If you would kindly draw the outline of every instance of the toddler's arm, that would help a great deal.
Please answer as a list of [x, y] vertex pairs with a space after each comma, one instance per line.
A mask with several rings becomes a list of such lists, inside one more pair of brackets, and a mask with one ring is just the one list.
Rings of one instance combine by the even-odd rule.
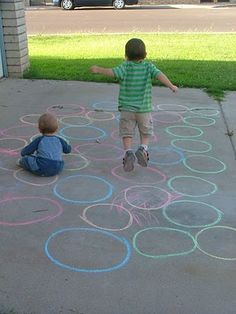
[[61, 143], [63, 151], [63, 153], [68, 154], [71, 152], [71, 148], [72, 149], [70, 144], [68, 143], [63, 139], [59, 137], [59, 139]]
[[111, 68], [107, 68], [99, 67], [94, 65], [94, 66], [91, 67], [90, 70], [92, 73], [98, 74], [102, 74], [107, 76], [114, 77], [114, 74], [112, 69]]
[[37, 150], [39, 142], [41, 141], [42, 136], [40, 136], [38, 137], [25, 147], [21, 150], [21, 155], [22, 157], [26, 155], [30, 155], [34, 153]]
[[161, 73], [157, 75], [157, 79], [162, 83], [169, 88], [174, 92], [177, 92], [178, 91], [178, 87], [172, 84], [170, 80], [169, 80], [165, 74]]

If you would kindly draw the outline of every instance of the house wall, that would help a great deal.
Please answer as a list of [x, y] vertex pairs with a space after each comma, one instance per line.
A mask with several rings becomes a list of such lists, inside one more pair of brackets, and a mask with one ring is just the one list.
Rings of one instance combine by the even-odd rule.
[[15, 77], [19, 78], [23, 76], [24, 71], [28, 68], [29, 64], [28, 49], [28, 44], [26, 27], [25, 20], [25, 9], [24, 0], [0, 0], [0, 9], [2, 17], [2, 28], [5, 53], [6, 63], [8, 75], [10, 77]]

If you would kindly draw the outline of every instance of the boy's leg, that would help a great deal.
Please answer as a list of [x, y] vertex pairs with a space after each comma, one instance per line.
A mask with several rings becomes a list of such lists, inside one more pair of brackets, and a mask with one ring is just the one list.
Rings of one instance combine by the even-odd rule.
[[150, 138], [153, 134], [153, 125], [151, 113], [145, 113], [141, 114], [137, 114], [137, 118], [138, 126], [140, 134], [140, 145], [135, 154], [137, 158], [139, 164], [144, 167], [147, 167], [148, 162], [149, 158], [148, 147]]
[[120, 126], [119, 124], [120, 130], [120, 136], [122, 137], [123, 147], [125, 151], [125, 154], [123, 160], [123, 165], [124, 171], [129, 172], [133, 170], [134, 168], [135, 156], [132, 150], [132, 144], [135, 127], [136, 125], [135, 114], [131, 112], [121, 112], [120, 117]]
[[18, 162], [19, 162], [19, 166], [20, 166], [26, 170], [31, 172], [35, 174], [39, 174], [37, 173], [39, 169], [39, 168], [36, 161], [36, 157], [34, 156], [28, 155], [30, 156], [25, 156], [21, 158]]

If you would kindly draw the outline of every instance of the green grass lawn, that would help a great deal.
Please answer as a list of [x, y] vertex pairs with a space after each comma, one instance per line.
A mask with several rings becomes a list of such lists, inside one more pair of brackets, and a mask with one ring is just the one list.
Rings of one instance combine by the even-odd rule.
[[25, 74], [25, 78], [72, 80], [102, 82], [114, 82], [114, 80], [103, 76], [90, 73], [89, 68], [93, 65], [97, 65], [107, 67], [113, 67], [119, 64], [124, 58], [124, 47], [126, 42], [131, 38], [136, 37], [140, 38], [145, 42], [148, 55], [147, 58], [151, 61], [170, 78], [173, 83], [180, 87], [187, 87], [202, 88], [220, 100], [226, 90], [236, 91], [236, 33], [141, 33], [133, 34], [92, 34], [37, 36], [29, 36], [30, 69]]

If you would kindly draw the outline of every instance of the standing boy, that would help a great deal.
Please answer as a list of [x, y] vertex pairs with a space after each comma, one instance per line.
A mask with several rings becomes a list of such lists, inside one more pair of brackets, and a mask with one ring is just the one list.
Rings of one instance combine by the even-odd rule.
[[[147, 54], [145, 44], [141, 39], [133, 38], [126, 43], [125, 50], [125, 54], [126, 60], [120, 65], [114, 68], [104, 68], [96, 66], [91, 67], [91, 73], [97, 73], [117, 78], [120, 82], [119, 101], [118, 109], [120, 112], [120, 122], [119, 127], [125, 153], [123, 160], [124, 171], [128, 172], [134, 170], [135, 155], [140, 166], [146, 167], [149, 159], [148, 148], [149, 140], [153, 133], [153, 125], [151, 113], [152, 111], [152, 79], [157, 79], [166, 86], [170, 88], [175, 93], [178, 89], [165, 75], [150, 62], [145, 59]], [[136, 125], [138, 126], [140, 137], [140, 145], [134, 154], [132, 150], [132, 141]]]

